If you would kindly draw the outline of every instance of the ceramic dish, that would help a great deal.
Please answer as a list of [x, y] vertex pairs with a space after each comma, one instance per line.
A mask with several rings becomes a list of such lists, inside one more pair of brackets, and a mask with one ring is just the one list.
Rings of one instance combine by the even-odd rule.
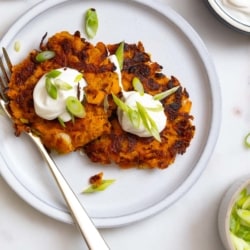
[[[56, 0], [54, 1], [43, 1], [25, 14], [15, 23], [1, 40], [0, 47], [6, 47], [14, 63], [18, 62], [27, 55], [30, 49], [38, 46], [43, 35], [48, 31], [48, 37], [59, 31], [66, 30], [73, 33], [77, 30], [83, 31], [83, 15], [88, 8], [95, 8], [98, 12], [100, 24], [97, 35], [92, 42], [102, 41], [106, 43], [114, 43], [124, 40], [130, 43], [143, 42], [145, 49], [151, 53], [153, 59], [163, 65], [165, 74], [176, 76], [187, 89], [193, 102], [192, 113], [195, 118], [196, 133], [191, 145], [183, 156], [178, 156], [174, 164], [165, 170], [143, 170], [135, 169], [123, 170], [114, 165], [106, 166], [91, 163], [88, 159], [76, 152], [66, 156], [53, 156], [64, 175], [91, 217], [98, 227], [116, 227], [134, 222], [155, 214], [169, 206], [186, 193], [197, 180], [206, 166], [218, 137], [221, 113], [220, 89], [215, 71], [203, 42], [186, 21], [166, 5], [151, 1], [137, 1], [83, 0], [70, 1]], [[30, 141], [24, 135], [17, 139], [13, 134], [13, 128], [4, 117], [0, 117], [0, 139], [3, 143], [0, 150], [0, 166], [1, 174], [13, 189], [25, 200], [34, 207], [47, 215], [64, 222], [71, 223], [71, 218], [52, 178], [44, 162]], [[116, 179], [115, 183], [103, 192], [91, 195], [82, 195], [81, 191], [87, 186], [89, 177], [103, 170], [105, 179]], [[20, 41], [21, 47], [20, 53], [12, 49], [16, 41]]]
[[229, 228], [230, 228], [230, 218], [233, 207], [243, 189], [247, 189], [249, 193], [250, 187], [250, 176], [245, 176], [234, 182], [229, 188], [224, 195], [219, 208], [218, 219], [218, 223], [219, 233], [224, 246], [225, 246], [225, 249], [231, 250], [235, 249], [233, 245], [231, 240]]
[[[250, 34], [250, 10], [248, 10], [249, 7], [244, 6], [244, 1], [240, 1], [236, 0], [232, 1], [228, 0], [205, 0], [205, 1], [209, 6], [212, 11], [226, 24], [230, 27], [238, 31]], [[247, 2], [246, 0], [245, 3]]]

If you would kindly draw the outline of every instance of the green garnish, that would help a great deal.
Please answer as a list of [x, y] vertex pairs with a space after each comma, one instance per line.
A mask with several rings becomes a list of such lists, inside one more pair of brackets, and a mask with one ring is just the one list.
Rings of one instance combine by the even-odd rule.
[[123, 66], [124, 56], [124, 41], [120, 43], [115, 53], [115, 54], [117, 58], [120, 70], [122, 70]]
[[46, 74], [46, 77], [51, 78], [55, 78], [59, 76], [60, 74], [61, 76], [61, 71], [57, 70], [52, 70]]
[[142, 120], [144, 126], [148, 131], [156, 140], [160, 142], [161, 140], [159, 132], [157, 126], [155, 122], [150, 116], [145, 108], [138, 102], [136, 102], [139, 114]]
[[145, 107], [146, 110], [154, 112], [159, 112], [164, 110], [162, 106], [163, 105], [159, 105], [156, 107]]
[[59, 117], [57, 118], [59, 122], [62, 127], [66, 127], [66, 126], [64, 122], [61, 117]]
[[132, 109], [127, 105], [115, 95], [113, 93], [112, 95], [113, 99], [116, 105], [122, 110], [126, 113], [128, 113], [129, 109]]
[[247, 148], [250, 148], [250, 133], [249, 133], [245, 136], [244, 141], [244, 143]]
[[60, 79], [56, 79], [54, 83], [55, 83], [55, 85], [58, 89], [65, 90], [69, 90], [73, 88], [70, 84]]
[[89, 38], [94, 38], [97, 32], [98, 28], [98, 18], [96, 10], [93, 8], [91, 8], [87, 10], [85, 17], [85, 28], [86, 34], [87, 34]]
[[44, 62], [45, 61], [53, 58], [54, 56], [55, 58], [55, 52], [53, 51], [51, 51], [47, 50], [49, 51], [44, 51], [39, 53], [38, 55], [37, 53], [36, 60], [36, 61], [40, 62]]
[[76, 82], [79, 82], [81, 79], [82, 81], [83, 75], [81, 74], [79, 74], [75, 77], [74, 82], [78, 83]]
[[250, 249], [250, 243], [249, 245], [250, 237], [250, 195], [247, 190], [245, 187], [239, 195], [237, 199], [231, 212], [230, 219], [230, 236], [235, 249]]
[[102, 180], [101, 184], [99, 185], [90, 185], [89, 187], [82, 191], [83, 194], [92, 193], [96, 192], [103, 191], [108, 188], [111, 184], [115, 182], [115, 180], [113, 179], [109, 179], [111, 180]]
[[16, 41], [14, 44], [14, 50], [17, 52], [19, 52], [21, 48], [21, 44], [20, 41]]
[[155, 95], [154, 96], [153, 98], [156, 100], [161, 100], [171, 95], [177, 91], [179, 87], [180, 86], [175, 86], [177, 87], [174, 87], [170, 89]]
[[141, 96], [144, 94], [144, 89], [142, 84], [139, 78], [135, 77], [134, 77], [132, 81], [132, 83], [134, 90], [138, 92]]
[[57, 99], [58, 92], [56, 86], [52, 83], [51, 78], [46, 77], [45, 84], [46, 90], [49, 96], [53, 99]]
[[66, 99], [66, 108], [67, 110], [72, 116], [80, 118], [83, 118], [85, 115], [86, 114], [85, 111], [83, 104], [75, 97], [73, 96], [71, 96]]

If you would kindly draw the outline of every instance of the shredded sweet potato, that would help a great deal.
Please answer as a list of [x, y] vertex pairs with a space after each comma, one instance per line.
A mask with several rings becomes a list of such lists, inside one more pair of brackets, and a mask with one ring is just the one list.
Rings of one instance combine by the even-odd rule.
[[[137, 76], [142, 83], [145, 92], [154, 95], [176, 86], [181, 86], [176, 92], [162, 101], [167, 120], [167, 125], [161, 133], [161, 143], [152, 137], [142, 138], [123, 131], [118, 121], [116, 112], [117, 108], [110, 94], [120, 95], [121, 91], [114, 65], [109, 59], [109, 54], [114, 54], [119, 44], [106, 45], [100, 41], [95, 46], [80, 37], [79, 31], [72, 35], [65, 31], [52, 35], [45, 44], [43, 37], [39, 50], [33, 50], [26, 59], [14, 67], [7, 93], [10, 99], [9, 109], [14, 119], [15, 133], [18, 137], [23, 131], [31, 130], [39, 136], [44, 144], [48, 149], [55, 150], [60, 153], [68, 153], [83, 148], [89, 158], [94, 162], [105, 164], [114, 162], [123, 168], [135, 167], [150, 168], [166, 168], [174, 162], [177, 154], [184, 154], [189, 146], [196, 130], [192, 123], [193, 117], [190, 113], [192, 103], [187, 92], [175, 77], [168, 77], [162, 73], [162, 68], [157, 62], [152, 62], [150, 56], [145, 51], [142, 43], [134, 44], [125, 44], [124, 51], [124, 63], [122, 71], [122, 83], [125, 90], [133, 90], [132, 79]], [[62, 67], [74, 68], [83, 73], [87, 85], [84, 89], [85, 94], [84, 105], [87, 115], [83, 118], [77, 118], [73, 121], [67, 122], [65, 127], [60, 124], [57, 119], [51, 121], [43, 119], [35, 114], [33, 102], [33, 90], [39, 79], [47, 72]], [[36, 61], [35, 57], [40, 51], [51, 50], [55, 52], [55, 57], [42, 63]], [[105, 101], [109, 103], [105, 108]]]
[[[98, 43], [95, 47], [81, 38], [78, 31], [73, 36], [67, 32], [62, 32], [56, 34], [50, 38], [46, 44], [41, 44], [41, 50], [51, 50], [56, 52], [56, 56], [52, 59], [41, 63], [37, 62], [35, 58], [39, 51], [33, 50], [27, 58], [19, 64], [13, 67], [12, 74], [7, 93], [10, 99], [10, 110], [14, 119], [16, 135], [20, 135], [23, 131], [32, 130], [40, 136], [45, 146], [49, 149], [55, 150], [61, 153], [67, 153], [75, 150], [79, 148], [102, 135], [110, 132], [110, 123], [108, 119], [108, 114], [103, 107], [104, 96], [112, 93], [118, 93], [120, 89], [117, 80], [117, 74], [113, 72], [115, 66], [108, 60], [106, 46], [102, 43]], [[87, 97], [84, 104], [86, 112], [86, 116], [82, 119], [77, 119], [73, 122], [67, 122], [63, 128], [57, 120], [48, 121], [37, 116], [34, 110], [33, 99], [33, 90], [40, 77], [51, 70], [66, 67], [74, 68], [82, 72], [89, 85], [86, 89]], [[100, 81], [100, 79], [107, 79], [106, 81]]]

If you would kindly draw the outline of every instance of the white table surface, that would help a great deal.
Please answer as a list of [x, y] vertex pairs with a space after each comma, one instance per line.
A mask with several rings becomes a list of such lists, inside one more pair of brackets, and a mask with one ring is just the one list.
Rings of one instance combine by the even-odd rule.
[[[217, 227], [217, 214], [219, 203], [227, 187], [238, 178], [250, 173], [250, 150], [245, 149], [243, 145], [243, 138], [250, 130], [250, 37], [239, 33], [230, 29], [216, 19], [201, 0], [157, 0], [169, 5], [187, 20], [200, 36], [206, 45], [217, 70], [222, 92], [222, 123], [217, 145], [205, 171], [189, 192], [173, 205], [159, 214], [140, 222], [125, 227], [112, 229], [102, 229], [101, 232], [111, 248], [115, 250], [199, 250], [223, 250], [218, 234]], [[78, 232], [73, 226], [59, 222], [44, 215], [37, 211], [16, 195], [0, 175], [0, 249], [7, 250], [31, 249], [42, 250], [73, 250], [87, 249], [85, 244]], [[37, 1], [28, 0], [24, 1], [0, 0], [0, 38], [15, 19]]]

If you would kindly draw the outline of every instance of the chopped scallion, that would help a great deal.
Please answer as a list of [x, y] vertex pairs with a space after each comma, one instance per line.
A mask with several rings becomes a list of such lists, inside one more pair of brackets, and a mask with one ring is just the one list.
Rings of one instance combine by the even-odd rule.
[[155, 95], [154, 96], [153, 98], [156, 100], [161, 100], [171, 95], [177, 91], [179, 87], [180, 86], [175, 86], [177, 87], [174, 87], [170, 89]]
[[249, 133], [245, 136], [244, 141], [244, 143], [247, 148], [250, 148], [250, 133]]
[[109, 186], [115, 182], [115, 180], [113, 179], [109, 179], [111, 180], [102, 180], [101, 184], [99, 185], [91, 185], [86, 189], [82, 191], [83, 194], [92, 193], [96, 192], [103, 191], [109, 187]]
[[45, 84], [46, 90], [49, 96], [53, 99], [57, 99], [58, 92], [56, 86], [52, 83], [51, 78], [46, 77]]
[[121, 71], [123, 67], [124, 57], [124, 42], [121, 42], [118, 47], [115, 53], [115, 54], [117, 58], [118, 63]]
[[69, 90], [73, 88], [70, 84], [60, 79], [56, 79], [54, 83], [55, 83], [56, 87], [61, 90]]
[[55, 52], [53, 51], [49, 51], [49, 50], [47, 51], [43, 51], [38, 54], [37, 53], [36, 60], [36, 61], [40, 62], [44, 62], [45, 61], [53, 58], [54, 56], [55, 58]]
[[132, 81], [132, 83], [134, 90], [138, 92], [141, 96], [144, 94], [144, 89], [142, 84], [139, 78], [135, 77], [134, 77]]
[[17, 52], [19, 52], [21, 48], [21, 44], [20, 41], [16, 41], [14, 44], [14, 50]]
[[161, 140], [157, 125], [156, 125], [155, 121], [151, 118], [146, 109], [138, 102], [136, 103], [137, 105], [138, 111], [141, 118], [144, 126], [153, 137], [160, 142]]
[[61, 76], [61, 71], [57, 70], [52, 70], [46, 74], [46, 77], [51, 78], [55, 78], [59, 76], [60, 74]]
[[81, 74], [79, 74], [75, 77], [74, 82], [78, 83], [76, 82], [79, 82], [81, 79], [82, 81], [83, 75]]
[[58, 120], [60, 124], [62, 127], [66, 127], [66, 126], [62, 118], [60, 117], [58, 117]]
[[85, 111], [83, 104], [75, 97], [73, 96], [71, 96], [66, 99], [66, 107], [69, 113], [74, 116], [79, 118], [83, 118], [85, 115], [86, 114]]
[[85, 28], [86, 34], [87, 34], [89, 38], [94, 38], [97, 32], [98, 28], [98, 18], [96, 10], [93, 8], [91, 8], [87, 10], [85, 17]]

